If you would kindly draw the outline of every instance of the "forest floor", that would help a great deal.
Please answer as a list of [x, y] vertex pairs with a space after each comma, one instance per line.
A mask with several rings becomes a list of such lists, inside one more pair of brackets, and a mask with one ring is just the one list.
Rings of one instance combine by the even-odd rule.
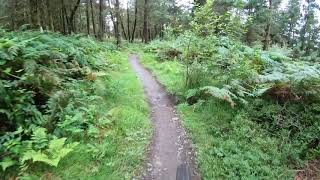
[[183, 164], [190, 168], [190, 172], [192, 179], [200, 179], [195, 163], [195, 157], [189, 140], [184, 129], [181, 124], [174, 104], [170, 95], [166, 91], [164, 87], [160, 84], [152, 74], [139, 63], [139, 56], [132, 54], [129, 57], [129, 61], [143, 85], [151, 110], [151, 117], [154, 128], [153, 138], [148, 150], [148, 156], [144, 171], [142, 174], [142, 179], [161, 179], [172, 180], [176, 179], [177, 168]]

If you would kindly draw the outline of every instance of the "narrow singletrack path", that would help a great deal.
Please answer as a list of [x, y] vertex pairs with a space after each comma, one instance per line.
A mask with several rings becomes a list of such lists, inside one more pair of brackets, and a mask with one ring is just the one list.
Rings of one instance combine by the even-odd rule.
[[155, 77], [139, 63], [139, 56], [132, 54], [129, 57], [129, 61], [142, 83], [152, 111], [151, 116], [154, 129], [153, 139], [148, 149], [148, 158], [145, 167], [144, 172], [142, 172], [141, 179], [150, 180], [175, 180], [178, 166], [184, 164], [189, 167], [191, 174], [191, 179], [200, 179], [196, 166], [193, 152], [185, 131], [181, 125], [175, 106], [170, 97], [163, 86], [157, 81]]

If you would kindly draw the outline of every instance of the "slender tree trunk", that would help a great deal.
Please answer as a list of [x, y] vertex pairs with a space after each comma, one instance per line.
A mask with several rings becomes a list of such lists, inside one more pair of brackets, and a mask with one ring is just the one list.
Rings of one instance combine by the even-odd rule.
[[135, 15], [133, 16], [135, 16], [133, 28], [131, 39], [132, 44], [134, 42], [136, 27], [137, 23], [137, 19], [138, 9], [137, 4], [138, 6], [138, 0], [135, 0]]
[[145, 0], [144, 3], [144, 17], [143, 28], [143, 32], [144, 42], [147, 43], [149, 42], [148, 26], [148, 0]]
[[113, 23], [114, 34], [116, 37], [117, 32], [119, 28], [117, 27], [113, 13], [111, 9], [111, 5], [110, 0], [108, 0], [108, 7], [110, 10], [109, 11], [111, 18], [112, 23]]
[[13, 31], [16, 30], [17, 26], [16, 21], [16, 14], [17, 8], [16, 10], [17, 6], [17, 0], [12, 0], [11, 5], [11, 28]]
[[92, 23], [94, 36], [97, 38], [96, 27], [95, 20], [94, 11], [93, 0], [90, 0], [91, 8], [91, 13]]
[[127, 29], [128, 39], [126, 39], [130, 41], [130, 16], [129, 12], [130, 14], [129, 9], [129, 0], [127, 3]]
[[27, 8], [28, 6], [28, 1], [23, 1], [23, 7], [24, 5], [23, 10], [23, 21], [26, 22], [31, 22], [27, 20], [30, 20], [28, 18], [28, 14], [27, 16], [28, 12]]
[[103, 5], [104, 1], [103, 0], [99, 0], [99, 40], [102, 41], [104, 37], [104, 22], [103, 9]]
[[64, 34], [66, 34], [65, 20], [64, 12], [65, 11], [61, 10], [61, 15], [60, 16], [61, 20], [60, 23], [61, 21], [61, 25], [62, 31], [60, 31]]
[[71, 12], [70, 16], [68, 18], [68, 32], [70, 35], [73, 31], [74, 32], [75, 29], [74, 24], [74, 18], [77, 10], [80, 4], [80, 0], [77, 0], [77, 1], [74, 7]]
[[40, 30], [41, 31], [43, 31], [43, 23], [42, 25], [43, 21], [43, 18], [41, 17], [44, 17], [39, 15], [42, 14], [42, 10], [40, 9], [42, 9], [41, 5], [42, 7], [41, 3], [42, 5], [41, 1], [38, 1], [37, 12], [37, 20], [38, 22], [37, 23]]
[[141, 40], [141, 42], [144, 42], [143, 30], [140, 30], [139, 32]]
[[47, 12], [47, 7], [45, 3], [45, 1], [38, 1], [39, 3], [39, 14], [40, 12], [39, 16], [41, 27], [47, 30], [48, 28], [48, 23], [47, 19], [48, 21], [47, 15], [48, 17]]
[[263, 50], [268, 50], [270, 44], [271, 38], [270, 37], [271, 29], [271, 25], [272, 24], [268, 23], [266, 28], [266, 32], [264, 40]]
[[155, 39], [158, 35], [158, 30], [157, 25], [154, 25], [154, 37]]
[[38, 0], [29, 0], [30, 16], [30, 24], [32, 29], [36, 29], [39, 28], [38, 11]]
[[78, 12], [77, 10], [78, 18], [78, 22], [75, 18], [74, 25], [74, 29], [75, 33], [80, 32], [80, 33], [84, 31], [81, 31], [85, 28], [82, 27], [82, 19], [81, 6], [78, 8], [80, 8]]
[[127, 38], [128, 40], [125, 28], [122, 20], [122, 19], [120, 14], [119, 19], [121, 26], [124, 37], [127, 41]]
[[54, 27], [52, 13], [51, 5], [50, 4], [50, 0], [46, 0], [46, 5], [47, 9], [48, 13], [47, 11], [48, 15], [48, 19], [49, 29], [52, 31], [54, 31], [55, 28]]
[[120, 16], [120, 4], [119, 0], [116, 0], [115, 8], [116, 10], [116, 26], [114, 27], [117, 27], [117, 31], [115, 35], [116, 36], [117, 44], [119, 47], [121, 44], [121, 38], [119, 28], [119, 21], [121, 17]]
[[86, 17], [87, 25], [86, 23], [87, 27], [87, 34], [90, 35], [90, 22], [89, 9], [89, 5], [90, 1], [88, 0], [86, 2]]
[[64, 34], [67, 34], [67, 25], [69, 24], [68, 20], [67, 13], [65, 5], [64, 0], [61, 0], [62, 17], [63, 31]]
[[270, 12], [268, 19], [265, 35], [264, 41], [263, 50], [268, 50], [268, 49], [270, 45], [271, 37], [270, 38], [271, 32], [271, 22], [273, 13], [272, 12], [272, 0], [268, 0], [269, 4], [269, 14]]

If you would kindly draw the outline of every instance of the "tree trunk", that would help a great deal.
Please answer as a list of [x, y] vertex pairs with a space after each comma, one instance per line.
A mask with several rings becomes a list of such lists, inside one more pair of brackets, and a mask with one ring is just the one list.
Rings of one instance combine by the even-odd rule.
[[48, 12], [47, 11], [48, 15], [48, 19], [49, 29], [52, 31], [54, 31], [55, 28], [54, 27], [52, 13], [51, 5], [50, 4], [50, 0], [46, 0], [46, 5]]
[[104, 24], [103, 9], [103, 2], [104, 2], [103, 0], [99, 0], [99, 36], [98, 36], [100, 41], [102, 41], [104, 37]]
[[131, 39], [132, 44], [134, 41], [136, 28], [137, 22], [138, 6], [137, 8], [138, 3], [136, 2], [139, 0], [135, 0], [135, 15], [133, 16], [135, 16], [133, 28]]
[[119, 28], [119, 21], [121, 17], [120, 16], [120, 5], [119, 0], [116, 0], [115, 8], [116, 10], [116, 26], [114, 26], [118, 28], [117, 29], [115, 36], [116, 36], [117, 44], [119, 47], [121, 44], [121, 38]]
[[64, 12], [62, 8], [61, 13], [61, 17], [60, 15], [61, 21], [61, 28], [62, 28], [61, 32], [64, 34], [66, 34], [65, 20]]
[[86, 17], [87, 25], [86, 23], [87, 27], [87, 34], [90, 35], [90, 24], [89, 9], [89, 2], [90, 4], [89, 0], [87, 0], [86, 3]]
[[111, 5], [110, 0], [108, 0], [108, 6], [111, 18], [112, 24], [113, 22], [114, 35], [116, 36], [118, 29], [117, 25], [116, 24], [114, 16], [111, 9]]
[[13, 31], [16, 30], [17, 26], [16, 21], [16, 14], [17, 8], [16, 10], [17, 6], [17, 0], [12, 0], [11, 5], [11, 28]]
[[268, 0], [269, 4], [269, 15], [267, 25], [265, 32], [264, 42], [263, 49], [264, 50], [268, 50], [268, 49], [270, 45], [271, 37], [270, 38], [271, 30], [271, 22], [273, 13], [272, 12], [272, 0]]
[[28, 22], [29, 19], [28, 14], [28, 1], [23, 1], [23, 22]]
[[129, 12], [130, 14], [129, 9], [129, 0], [127, 3], [127, 29], [128, 39], [126, 39], [130, 41], [130, 16]]
[[78, 8], [80, 4], [80, 0], [77, 0], [77, 1], [74, 7], [71, 12], [70, 16], [68, 18], [68, 22], [67, 20], [68, 24], [68, 32], [70, 35], [73, 31], [74, 32], [75, 29], [74, 24], [74, 17]]
[[30, 24], [32, 29], [35, 29], [39, 28], [38, 11], [38, 0], [29, 0], [30, 20]]
[[97, 38], [96, 27], [94, 14], [93, 1], [94, 0], [90, 0], [91, 8], [91, 15], [93, 28], [93, 32], [95, 37]]
[[66, 8], [64, 2], [64, 0], [61, 0], [61, 4], [62, 8], [61, 6], [62, 12], [62, 21], [63, 33], [66, 34], [67, 34], [67, 27], [68, 21]]
[[141, 29], [139, 32], [141, 40], [141, 42], [144, 42], [143, 31]]
[[119, 19], [121, 26], [124, 37], [126, 40], [128, 39], [127, 36], [124, 25], [122, 20], [121, 15], [119, 15]]
[[144, 5], [144, 17], [143, 30], [143, 34], [144, 42], [147, 43], [149, 42], [148, 26], [148, 0], [143, 1], [145, 2]]
[[41, 26], [41, 28], [43, 28], [47, 30], [48, 28], [48, 23], [47, 19], [48, 21], [47, 15], [48, 17], [47, 13], [47, 9], [45, 8], [47, 8], [45, 4], [45, 1], [38, 1], [39, 3], [39, 11], [40, 15], [39, 13], [39, 18]]

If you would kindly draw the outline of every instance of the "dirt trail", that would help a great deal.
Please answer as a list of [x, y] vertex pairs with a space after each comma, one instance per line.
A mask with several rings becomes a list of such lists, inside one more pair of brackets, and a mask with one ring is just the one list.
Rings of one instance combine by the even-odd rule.
[[131, 54], [129, 58], [130, 63], [137, 74], [142, 83], [152, 111], [151, 116], [154, 128], [154, 133], [152, 142], [149, 147], [148, 151], [148, 159], [146, 163], [145, 169], [140, 179], [153, 180], [151, 179], [160, 180], [176, 180], [176, 175], [177, 167], [182, 164], [186, 164], [190, 167], [192, 179], [200, 179], [198, 173], [194, 160], [194, 154], [193, 152], [185, 131], [182, 127], [174, 105], [170, 97], [165, 90], [157, 81], [150, 72], [140, 65], [138, 56]]

